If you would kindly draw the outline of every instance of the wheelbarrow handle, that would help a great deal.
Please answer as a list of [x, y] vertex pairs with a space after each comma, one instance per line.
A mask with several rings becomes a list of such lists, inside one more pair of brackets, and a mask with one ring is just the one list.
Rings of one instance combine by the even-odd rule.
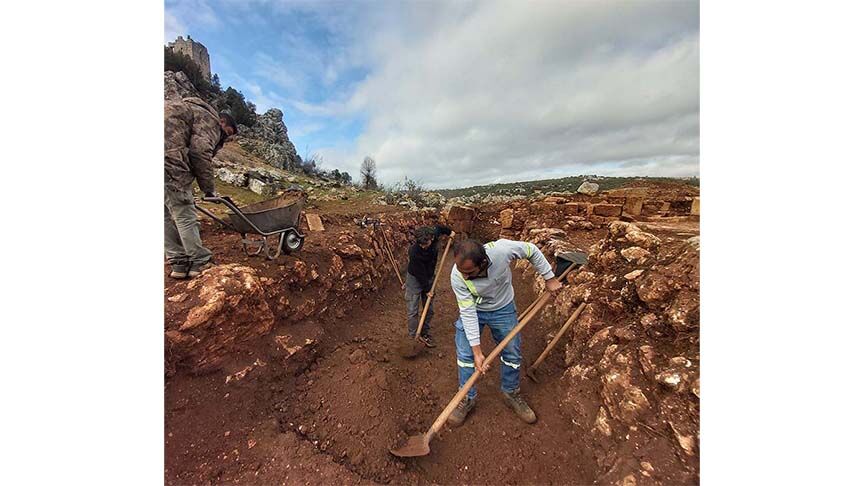
[[[227, 228], [236, 231], [236, 228], [232, 225], [219, 217], [211, 211], [195, 202], [193, 204], [196, 209]], [[209, 199], [217, 199], [215, 198], [206, 198]]]
[[203, 196], [202, 201], [213, 203], [220, 203], [224, 204], [228, 206], [236, 206], [233, 200], [228, 196]]
[[[218, 203], [223, 204], [233, 211], [235, 213], [242, 216], [242, 212], [233, 200], [228, 196], [216, 196], [208, 197], [204, 196], [206, 197], [202, 197], [202, 201], [213, 203]], [[244, 216], [243, 219], [247, 219]]]
[[[227, 207], [242, 218], [254, 228], [255, 227], [243, 214], [230, 197], [226, 196], [205, 196], [200, 199], [204, 202], [224, 204]], [[195, 208], [224, 226], [234, 231], [238, 231], [232, 224], [222, 219], [204, 207], [200, 206], [196, 203], [194, 204]]]

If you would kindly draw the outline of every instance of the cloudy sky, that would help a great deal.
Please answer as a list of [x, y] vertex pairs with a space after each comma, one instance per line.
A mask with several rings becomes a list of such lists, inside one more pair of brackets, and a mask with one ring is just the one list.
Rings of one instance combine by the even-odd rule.
[[168, 0], [165, 9], [165, 42], [188, 34], [208, 47], [212, 70], [220, 76], [223, 87], [234, 86], [257, 105], [259, 114], [272, 107], [282, 109], [290, 137], [301, 156], [319, 152], [326, 168], [346, 169], [356, 180], [361, 162], [367, 154], [377, 161], [380, 182], [391, 183], [407, 176], [435, 189], [586, 174], [614, 175], [695, 176], [699, 174], [699, 7], [697, 1], [549, 1], [413, 2], [378, 0], [371, 2], [224, 0]]

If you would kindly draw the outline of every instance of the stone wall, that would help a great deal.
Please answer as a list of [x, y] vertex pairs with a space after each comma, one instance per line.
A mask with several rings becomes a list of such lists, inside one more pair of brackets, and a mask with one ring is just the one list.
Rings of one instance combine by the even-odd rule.
[[[482, 208], [477, 219], [482, 227], [487, 227], [484, 236], [490, 239], [497, 237], [504, 238], [518, 238], [525, 228], [550, 228], [590, 230], [617, 220], [633, 221], [644, 220], [660, 217], [699, 217], [699, 197], [682, 197], [665, 200], [652, 198], [605, 195], [601, 193], [593, 198], [582, 195], [564, 196], [552, 196], [537, 200], [518, 200], [503, 204]], [[498, 235], [491, 234], [497, 226]]]

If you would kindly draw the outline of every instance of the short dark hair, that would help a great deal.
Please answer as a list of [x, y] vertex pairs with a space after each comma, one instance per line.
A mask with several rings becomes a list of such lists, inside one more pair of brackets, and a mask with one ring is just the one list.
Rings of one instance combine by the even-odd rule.
[[229, 113], [223, 112], [219, 114], [220, 118], [229, 126], [232, 128], [235, 134], [238, 133], [238, 129], [236, 124], [233, 118]]
[[431, 241], [435, 236], [435, 232], [433, 228], [427, 227], [422, 227], [415, 229], [414, 234], [416, 241], [420, 242], [424, 242]]
[[483, 244], [475, 240], [467, 239], [457, 243], [454, 249], [454, 256], [456, 260], [470, 259], [475, 265], [481, 265], [484, 260], [489, 260]]

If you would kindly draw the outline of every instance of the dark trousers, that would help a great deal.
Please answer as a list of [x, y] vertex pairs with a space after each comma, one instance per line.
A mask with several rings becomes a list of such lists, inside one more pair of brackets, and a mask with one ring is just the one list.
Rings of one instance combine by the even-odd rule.
[[[420, 315], [428, 297], [415, 277], [408, 272], [405, 279], [405, 297], [408, 313], [408, 333], [409, 337], [414, 337], [419, 323]], [[433, 306], [434, 302], [430, 302], [429, 307], [421, 333], [422, 336], [428, 337], [430, 332], [430, 324], [434, 313]]]

